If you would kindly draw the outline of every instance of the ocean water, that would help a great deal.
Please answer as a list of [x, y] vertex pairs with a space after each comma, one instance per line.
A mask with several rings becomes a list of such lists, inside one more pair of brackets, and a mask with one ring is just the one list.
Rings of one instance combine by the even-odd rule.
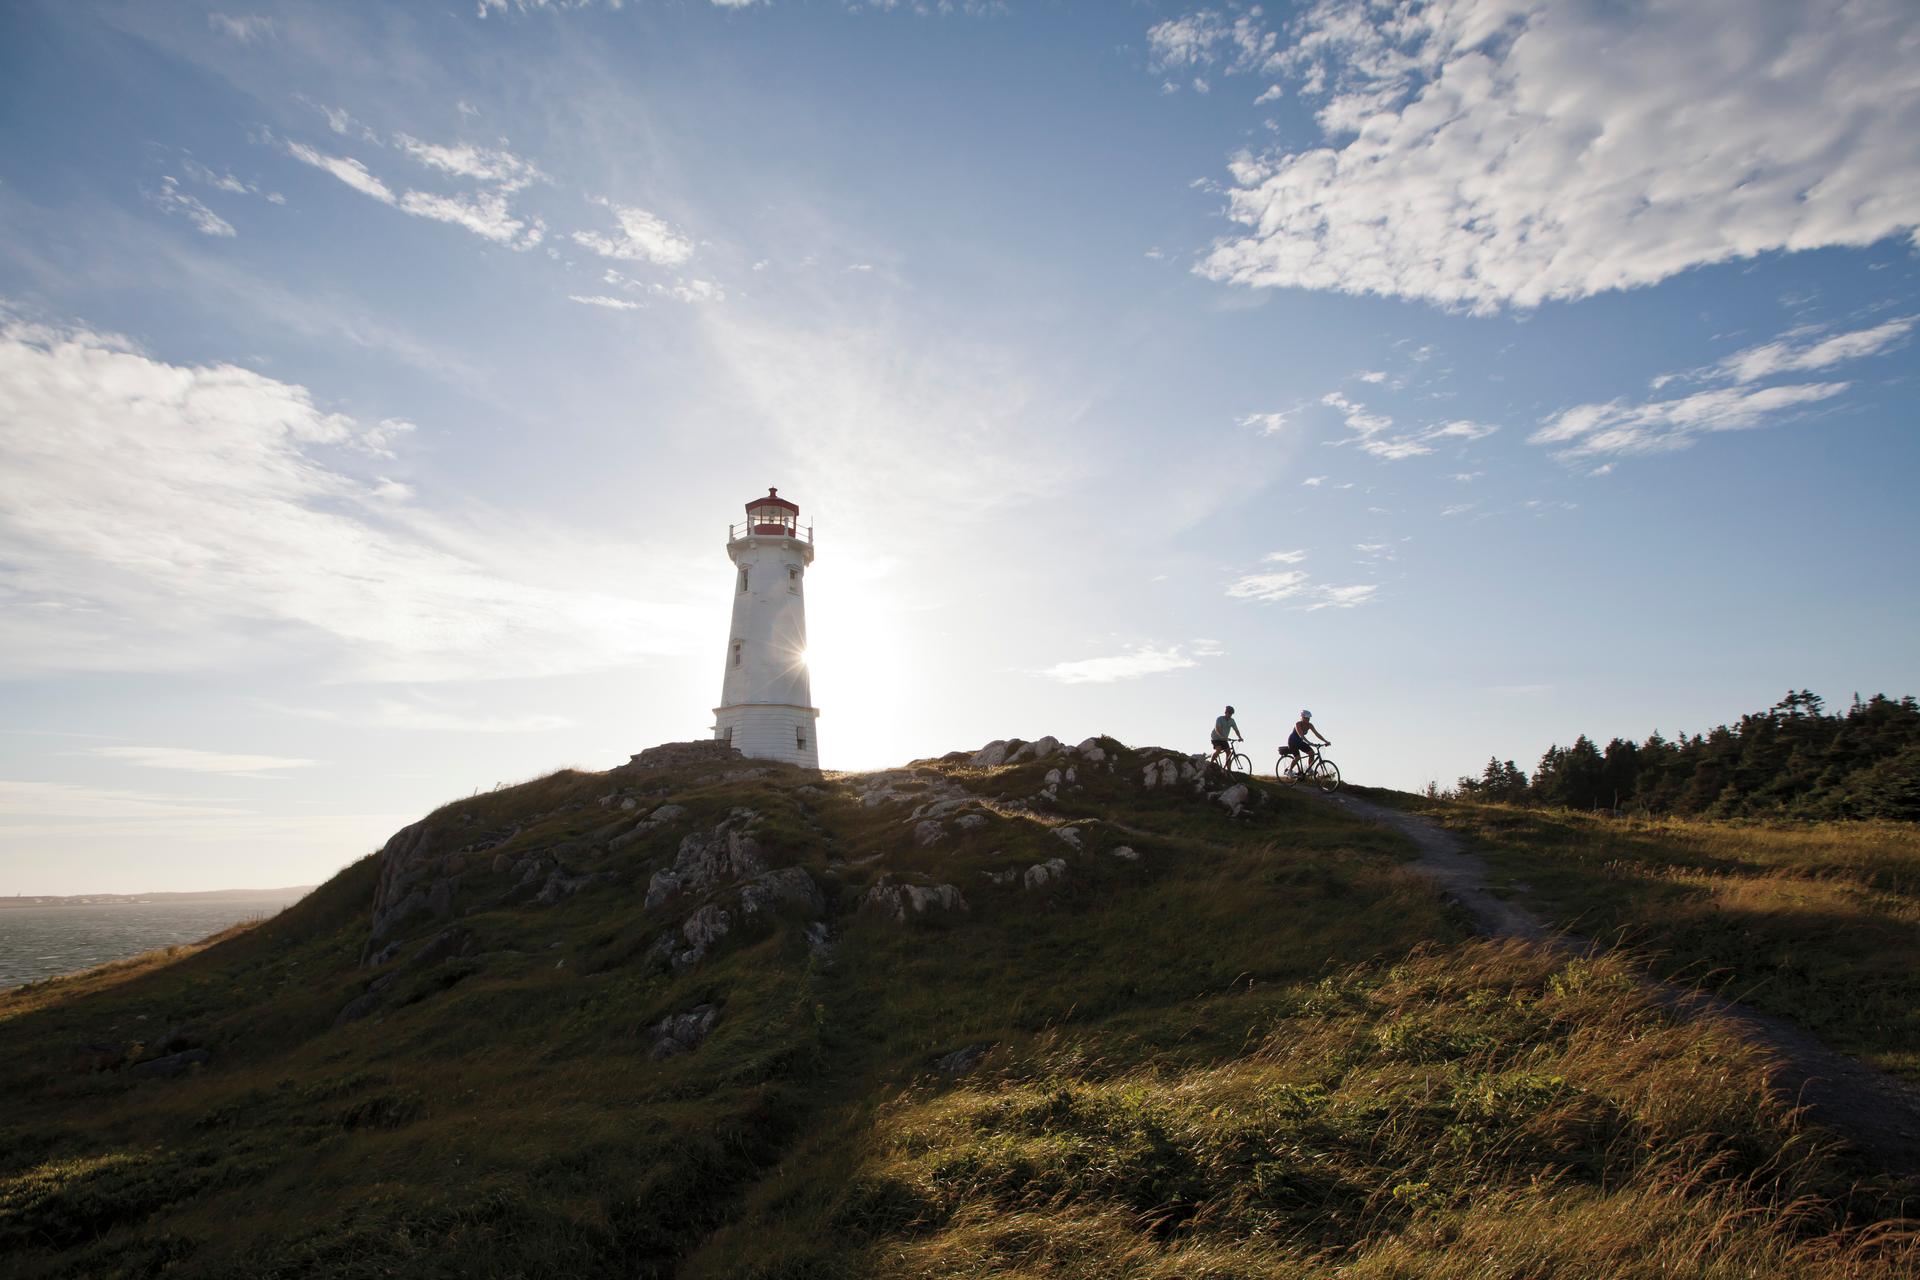
[[260, 898], [222, 901], [146, 902], [0, 907], [0, 989], [134, 955], [148, 950], [196, 941], [236, 923], [273, 914], [299, 896], [295, 894], [283, 900]]

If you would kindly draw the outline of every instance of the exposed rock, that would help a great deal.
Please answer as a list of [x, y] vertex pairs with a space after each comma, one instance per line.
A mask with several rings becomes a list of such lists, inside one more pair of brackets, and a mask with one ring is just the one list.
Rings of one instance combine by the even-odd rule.
[[1073, 849], [1078, 850], [1082, 848], [1082, 837], [1079, 828], [1070, 827], [1057, 827], [1052, 829], [1052, 834]]
[[1065, 770], [1064, 778], [1066, 783], [1070, 785], [1078, 785], [1077, 768], [1070, 767]]
[[962, 815], [955, 820], [955, 825], [962, 830], [969, 831], [981, 829], [987, 826], [990, 820], [985, 814], [975, 812]]
[[1179, 779], [1178, 767], [1171, 759], [1161, 758], [1146, 765], [1143, 771], [1143, 785], [1148, 788], [1174, 785]]
[[934, 1058], [931, 1063], [934, 1069], [949, 1075], [959, 1075], [968, 1072], [982, 1060], [993, 1046], [990, 1042], [970, 1044]]
[[1097, 736], [1086, 739], [1076, 746], [1075, 753], [1084, 760], [1091, 763], [1099, 763], [1107, 760], [1107, 753], [1100, 744], [1100, 740]]
[[997, 871], [989, 871], [982, 873], [988, 881], [997, 885], [1004, 885], [1009, 884], [1020, 878], [1021, 872], [1015, 868]]
[[576, 875], [569, 874], [563, 869], [556, 869], [548, 878], [535, 898], [539, 905], [552, 905], [585, 889], [599, 885], [613, 882], [616, 878], [612, 872], [589, 873]]
[[632, 797], [627, 797], [620, 801], [619, 808], [623, 811], [632, 811], [638, 808], [638, 800]]
[[970, 764], [977, 767], [997, 767], [1006, 762], [1008, 755], [1008, 743], [1004, 740], [995, 740], [973, 754], [969, 759]]
[[1028, 891], [1042, 889], [1065, 880], [1068, 866], [1063, 859], [1053, 858], [1027, 868], [1023, 877], [1023, 885]]
[[505, 853], [498, 853], [492, 860], [490, 869], [495, 874], [504, 874], [513, 864], [512, 855]]
[[380, 949], [365, 961], [367, 967], [377, 967], [387, 964], [397, 956], [404, 946], [404, 941], [397, 940]]
[[1048, 771], [1044, 778], [1045, 784], [1050, 788], [1057, 788], [1063, 780], [1064, 776], [1061, 769], [1053, 768]]
[[456, 875], [434, 881], [428, 892], [427, 910], [437, 918], [444, 919], [452, 916], [454, 897], [461, 877]]
[[1121, 845], [1107, 850], [1108, 855], [1120, 859], [1131, 862], [1137, 862], [1140, 858], [1140, 854], [1130, 846]]
[[652, 1060], [661, 1060], [694, 1050], [702, 1044], [718, 1021], [719, 1009], [711, 1004], [701, 1004], [684, 1013], [668, 1016], [648, 1029], [655, 1038], [648, 1055]]
[[632, 755], [628, 764], [620, 767], [620, 771], [652, 769], [692, 764], [726, 763], [745, 759], [743, 754], [726, 742], [714, 739], [662, 744]]
[[1237, 816], [1248, 803], [1250, 795], [1249, 788], [1244, 784], [1237, 783], [1222, 791], [1215, 797], [1219, 803], [1228, 809], [1230, 813]]
[[1058, 740], [1049, 735], [1025, 744], [1008, 758], [1015, 761], [1028, 759], [1037, 760], [1044, 759], [1058, 752], [1061, 745]]
[[707, 833], [693, 833], [683, 839], [671, 868], [655, 873], [649, 882], [644, 906], [651, 908], [677, 894], [703, 892], [726, 879], [749, 879], [767, 870], [759, 845], [748, 829], [758, 820], [751, 810], [735, 809], [734, 814]]
[[140, 1063], [128, 1069], [128, 1075], [139, 1078], [156, 1079], [169, 1079], [187, 1075], [196, 1068], [206, 1066], [210, 1061], [211, 1055], [206, 1049], [194, 1048], [171, 1054]]
[[647, 820], [657, 824], [664, 824], [679, 820], [687, 815], [688, 810], [681, 805], [669, 803], [659, 806], [648, 815]]
[[374, 1012], [381, 1004], [380, 992], [369, 991], [348, 1002], [337, 1014], [333, 1026], [338, 1027], [365, 1017]]
[[805, 927], [804, 934], [809, 950], [824, 963], [831, 960], [833, 948], [831, 931], [825, 921], [813, 921]]
[[742, 890], [739, 901], [743, 915], [748, 916], [774, 912], [787, 907], [799, 908], [811, 916], [823, 915], [826, 905], [824, 896], [806, 869], [795, 866], [768, 872]]
[[902, 924], [910, 919], [950, 913], [964, 913], [969, 909], [959, 889], [951, 884], [939, 884], [928, 886], [883, 883], [872, 886], [862, 898], [859, 907], [860, 914], [876, 915]]
[[475, 939], [470, 930], [462, 926], [454, 926], [440, 932], [426, 942], [407, 959], [404, 967], [410, 969], [429, 967], [452, 956], [469, 954], [475, 947]]
[[696, 911], [681, 926], [682, 935], [692, 949], [703, 954], [731, 931], [731, 916], [725, 909], [711, 903]]
[[928, 819], [918, 822], [913, 829], [913, 837], [915, 846], [925, 848], [938, 844], [947, 838], [945, 830], [940, 821]]

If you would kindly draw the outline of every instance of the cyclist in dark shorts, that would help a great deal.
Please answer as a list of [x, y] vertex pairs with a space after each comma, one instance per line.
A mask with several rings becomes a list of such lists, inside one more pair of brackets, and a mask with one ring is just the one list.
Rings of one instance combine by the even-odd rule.
[[1241, 738], [1240, 731], [1234, 718], [1235, 709], [1230, 705], [1225, 707], [1225, 714], [1217, 718], [1211, 731], [1212, 763], [1219, 763], [1223, 756], [1230, 765], [1232, 754], [1232, 749], [1229, 734], [1236, 738]]
[[1310, 734], [1319, 738], [1321, 743], [1330, 747], [1331, 743], [1312, 723], [1312, 712], [1302, 709], [1300, 718], [1290, 733], [1288, 741], [1282, 753], [1297, 759], [1304, 754], [1310, 764], [1317, 761], [1318, 752], [1306, 735]]

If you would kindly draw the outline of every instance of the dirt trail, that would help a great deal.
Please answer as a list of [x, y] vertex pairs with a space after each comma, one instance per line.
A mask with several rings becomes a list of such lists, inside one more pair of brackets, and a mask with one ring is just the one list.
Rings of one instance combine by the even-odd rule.
[[[1807, 1104], [1812, 1117], [1840, 1132], [1889, 1172], [1920, 1177], [1920, 1088], [1829, 1048], [1791, 1023], [1717, 996], [1668, 983], [1648, 984], [1662, 1002], [1687, 1016], [1716, 1015], [1737, 1025], [1749, 1039], [1771, 1051], [1778, 1058], [1778, 1081]], [[1307, 792], [1356, 816], [1391, 827], [1411, 840], [1421, 853], [1415, 868], [1432, 879], [1466, 912], [1480, 932], [1495, 937], [1517, 937], [1571, 952], [1592, 952], [1600, 945], [1576, 935], [1554, 932], [1528, 910], [1489, 892], [1484, 861], [1466, 849], [1459, 837], [1424, 818], [1342, 793], [1325, 796]]]

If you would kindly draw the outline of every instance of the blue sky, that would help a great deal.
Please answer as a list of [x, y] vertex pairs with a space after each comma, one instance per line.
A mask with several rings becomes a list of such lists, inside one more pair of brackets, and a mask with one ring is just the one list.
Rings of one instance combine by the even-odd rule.
[[229, 887], [317, 880], [437, 802], [565, 765], [605, 768], [645, 745], [705, 734], [720, 684], [731, 579], [723, 532], [747, 498], [777, 484], [819, 530], [808, 607], [823, 764], [871, 768], [1009, 736], [1108, 734], [1194, 749], [1228, 700], [1263, 760], [1308, 705], [1354, 779], [1413, 788], [1572, 738], [1704, 728], [1808, 686], [1829, 696], [1917, 690], [1913, 394], [1920, 306], [1920, 14], [1901, 0], [1232, 4], [460, 3], [448, 5], [18, 3], [0, 16], [0, 893]]

